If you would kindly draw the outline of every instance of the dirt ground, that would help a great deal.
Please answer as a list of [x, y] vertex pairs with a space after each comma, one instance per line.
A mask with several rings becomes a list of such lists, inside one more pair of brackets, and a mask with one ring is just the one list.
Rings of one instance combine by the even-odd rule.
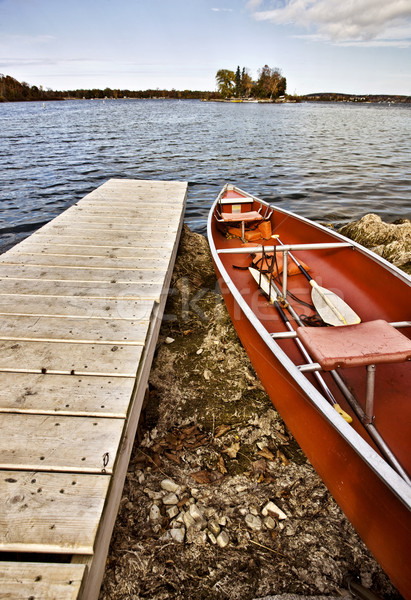
[[358, 537], [290, 434], [264, 391], [237, 337], [217, 287], [207, 242], [203, 236], [192, 233], [185, 227], [183, 233], [150, 379], [149, 391], [131, 459], [110, 549], [99, 600], [187, 600], [249, 600], [270, 595], [295, 594], [302, 596], [346, 596], [343, 579], [345, 572], [354, 572], [363, 584], [386, 600], [397, 600], [401, 598]]

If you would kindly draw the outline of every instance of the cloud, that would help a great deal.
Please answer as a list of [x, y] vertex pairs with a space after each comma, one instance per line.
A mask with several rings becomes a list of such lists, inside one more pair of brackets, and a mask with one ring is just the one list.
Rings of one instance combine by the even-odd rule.
[[233, 12], [233, 9], [229, 8], [212, 8], [211, 10], [215, 12]]
[[276, 24], [292, 24], [315, 31], [314, 37], [308, 34], [307, 38], [326, 40], [346, 45], [350, 42], [370, 44], [401, 45], [406, 46], [411, 45], [411, 0], [275, 0], [269, 3], [270, 8], [266, 10], [261, 10], [263, 2], [259, 0], [249, 0], [248, 7], [257, 21], [270, 21]]

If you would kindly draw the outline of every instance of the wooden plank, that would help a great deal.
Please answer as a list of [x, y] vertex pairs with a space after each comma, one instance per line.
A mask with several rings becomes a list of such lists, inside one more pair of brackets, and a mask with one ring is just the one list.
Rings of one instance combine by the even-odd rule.
[[51, 256], [56, 257], [64, 256], [69, 257], [87, 257], [100, 258], [101, 260], [110, 259], [115, 259], [119, 260], [124, 259], [132, 260], [137, 259], [144, 259], [148, 261], [152, 259], [162, 258], [168, 255], [171, 247], [168, 243], [161, 246], [152, 246], [128, 247], [118, 248], [111, 246], [98, 246], [88, 245], [84, 243], [80, 244], [79, 242], [84, 241], [79, 238], [76, 244], [68, 244], [58, 243], [58, 238], [55, 238], [53, 242], [43, 243], [36, 238], [29, 244], [19, 244], [8, 252], [9, 256], [15, 256], [22, 257], [28, 255], [43, 257]]
[[76, 417], [64, 416], [3, 413], [1, 417], [0, 456], [0, 469], [7, 469], [29, 471], [52, 471], [79, 473], [107, 473], [111, 475], [124, 424], [124, 420], [93, 417]]
[[37, 600], [75, 600], [80, 593], [83, 578], [87, 567], [81, 564], [10, 562], [0, 562], [0, 599], [26, 600], [30, 598]]
[[157, 301], [162, 293], [163, 286], [161, 282], [156, 283], [144, 282], [138, 283], [120, 284], [116, 282], [88, 282], [86, 281], [76, 282], [75, 287], [72, 281], [37, 280], [33, 279], [26, 280], [22, 279], [0, 279], [0, 296], [20, 295], [30, 295], [35, 297], [46, 296], [51, 298], [60, 297], [71, 297], [75, 298], [125, 300], [152, 299]]
[[53, 269], [61, 267], [71, 267], [95, 269], [116, 270], [122, 271], [125, 269], [132, 271], [143, 269], [147, 270], [152, 269], [159, 269], [166, 270], [168, 266], [168, 258], [162, 258], [163, 252], [159, 250], [156, 255], [149, 258], [142, 256], [136, 256], [129, 258], [118, 258], [111, 256], [98, 257], [86, 256], [56, 254], [52, 255], [23, 253], [19, 252], [9, 252], [4, 255], [0, 255], [0, 265], [18, 266], [27, 265], [42, 267], [52, 267]]
[[79, 319], [70, 317], [25, 315], [0, 315], [0, 340], [52, 341], [70, 343], [84, 342], [96, 344], [106, 344], [143, 345], [149, 324], [149, 320], [135, 320], [111, 319], [107, 320], [101, 319]]
[[92, 554], [95, 538], [102, 513], [111, 476], [81, 474], [14, 471], [1, 471], [0, 479], [0, 551], [45, 553]]
[[142, 351], [142, 346], [78, 344], [74, 343], [70, 344], [58, 342], [26, 342], [0, 341], [0, 371], [15, 372], [50, 373], [66, 375], [95, 375], [119, 377], [134, 377]]
[[[153, 316], [137, 375], [137, 379], [125, 432], [118, 455], [118, 462], [113, 477], [113, 483], [96, 541], [96, 551], [90, 562], [90, 573], [85, 582], [85, 588], [80, 600], [97, 600], [112, 531], [120, 500], [128, 463], [133, 444], [138, 421], [151, 366], [166, 301], [166, 295], [163, 294], [160, 303], [153, 308], [156, 312]], [[176, 257], [183, 221], [181, 220], [178, 233], [175, 239], [170, 259], [170, 268], [165, 277], [164, 283], [165, 289], [169, 287], [172, 275], [172, 268]], [[184, 196], [186, 191], [185, 187]]]
[[0, 281], [7, 279], [29, 279], [33, 280], [64, 281], [83, 282], [87, 283], [94, 282], [110, 282], [118, 284], [129, 283], [162, 283], [167, 268], [162, 268], [154, 269], [150, 268], [144, 269], [116, 269], [94, 268], [96, 269], [85, 268], [52, 266], [50, 265], [46, 267], [33, 265], [26, 266], [22, 265], [12, 265], [2, 264], [0, 267]]
[[9, 412], [43, 414], [111, 417], [112, 418], [125, 418], [134, 386], [134, 378], [104, 377], [38, 374], [26, 373], [15, 373], [0, 372], [0, 412]]
[[167, 255], [171, 251], [173, 243], [173, 237], [161, 237], [154, 239], [148, 235], [142, 235], [135, 239], [129, 239], [124, 236], [121, 242], [116, 237], [111, 240], [97, 236], [90, 239], [88, 236], [71, 234], [52, 235], [42, 234], [40, 229], [36, 234], [25, 239], [12, 249], [14, 251], [24, 250], [27, 248], [40, 248], [44, 249], [65, 246], [71, 248], [92, 248], [93, 252], [100, 248], [109, 253], [114, 252], [119, 256], [126, 256], [133, 255], [142, 249], [155, 250], [159, 249], [164, 251]]
[[109, 319], [134, 320], [144, 321], [150, 318], [154, 304], [154, 300], [132, 300], [94, 299], [91, 303], [90, 299], [79, 297], [52, 297], [16, 295], [11, 297], [0, 295], [0, 315], [28, 315], [41, 316], [50, 315], [100, 321]]

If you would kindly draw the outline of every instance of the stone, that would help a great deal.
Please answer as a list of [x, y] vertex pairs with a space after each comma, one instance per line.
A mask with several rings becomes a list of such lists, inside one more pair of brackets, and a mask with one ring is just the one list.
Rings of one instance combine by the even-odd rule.
[[178, 515], [179, 513], [179, 509], [176, 505], [172, 505], [171, 507], [166, 510], [166, 512], [169, 518], [172, 519]]
[[277, 521], [271, 516], [270, 515], [266, 517], [265, 517], [263, 522], [266, 528], [270, 530], [274, 530], [275, 529], [277, 525]]
[[221, 532], [221, 528], [217, 521], [213, 520], [210, 520], [208, 523], [208, 530], [215, 536], [219, 536], [217, 535]]
[[170, 344], [174, 342], [175, 341], [174, 338], [170, 337], [166, 337], [165, 342], [166, 344]]
[[249, 512], [245, 517], [245, 521], [247, 526], [254, 531], [260, 531], [262, 527], [262, 523], [261, 519], [257, 516], [253, 515]]
[[371, 213], [364, 216], [358, 221], [351, 222], [339, 229], [340, 233], [353, 240], [372, 250], [395, 265], [402, 268], [408, 272], [411, 270], [411, 222], [407, 219], [402, 219], [397, 222], [391, 224], [383, 222], [378, 215]]
[[206, 531], [209, 541], [214, 545], [218, 544], [217, 543], [217, 541], [215, 535], [209, 530]]
[[230, 539], [228, 533], [224, 530], [217, 536], [216, 541], [217, 545], [221, 548], [225, 548], [229, 543]]
[[155, 491], [148, 489], [150, 488], [145, 488], [143, 491], [150, 499], [155, 500], [161, 500], [162, 498], [162, 493], [160, 492]]
[[271, 501], [269, 501], [263, 508], [261, 512], [264, 517], [265, 517], [269, 515], [273, 516], [279, 520], [283, 520], [287, 518], [286, 514], [276, 505]]
[[158, 521], [161, 517], [161, 513], [159, 507], [155, 504], [153, 504], [150, 509], [149, 513], [149, 517], [151, 521]]
[[175, 493], [179, 490], [180, 486], [170, 479], [163, 479], [160, 484], [162, 489], [169, 492]]
[[195, 527], [196, 522], [189, 512], [185, 512], [183, 515], [183, 521], [188, 530]]
[[223, 527], [225, 527], [227, 524], [227, 517], [225, 515], [221, 515], [218, 520], [218, 524]]
[[169, 493], [162, 498], [162, 501], [164, 505], [177, 505], [179, 501], [179, 500], [175, 493]]
[[182, 526], [181, 528], [173, 528], [169, 530], [171, 538], [175, 541], [179, 543], [184, 543], [185, 537], [185, 530]]

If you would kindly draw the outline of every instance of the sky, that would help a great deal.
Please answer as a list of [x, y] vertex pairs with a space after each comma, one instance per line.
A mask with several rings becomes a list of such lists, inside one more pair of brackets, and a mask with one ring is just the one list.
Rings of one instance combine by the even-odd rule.
[[411, 94], [411, 0], [0, 0], [0, 73], [34, 85], [55, 90], [69, 90], [85, 88], [143, 90], [147, 89], [216, 90], [215, 74], [220, 69], [247, 68], [253, 78], [258, 79], [258, 70], [265, 65], [280, 69], [287, 80], [287, 92], [301, 94], [320, 92], [334, 92], [358, 94]]

